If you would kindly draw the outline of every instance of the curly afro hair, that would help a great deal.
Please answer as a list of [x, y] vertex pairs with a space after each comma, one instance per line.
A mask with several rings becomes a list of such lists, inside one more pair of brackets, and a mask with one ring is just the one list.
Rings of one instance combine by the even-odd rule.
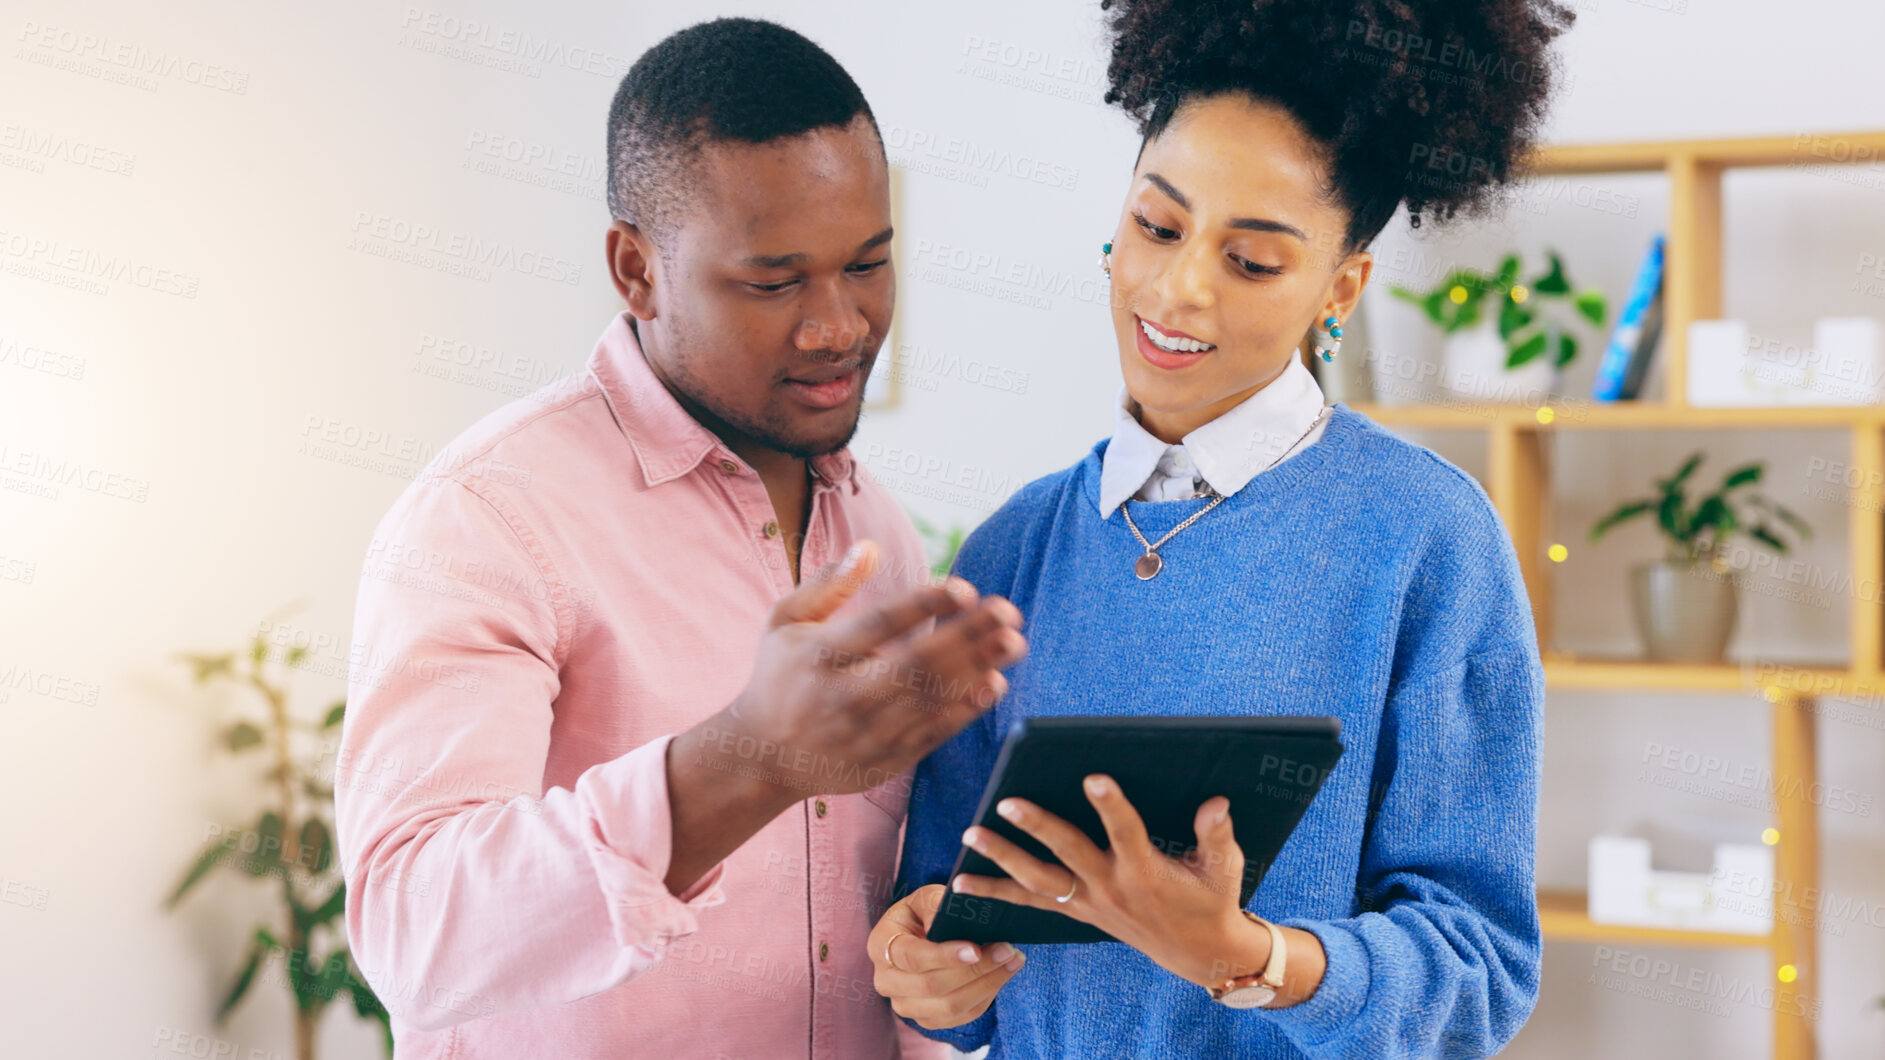
[[1549, 43], [1573, 24], [1575, 13], [1550, 0], [1116, 0], [1101, 0], [1114, 38], [1105, 101], [1123, 107], [1146, 140], [1159, 136], [1185, 101], [1234, 91], [1284, 108], [1324, 149], [1329, 179], [1323, 193], [1349, 210], [1346, 250], [1366, 247], [1405, 201], [1416, 229], [1424, 212], [1444, 224], [1459, 214], [1488, 214], [1525, 164], [1560, 72]]

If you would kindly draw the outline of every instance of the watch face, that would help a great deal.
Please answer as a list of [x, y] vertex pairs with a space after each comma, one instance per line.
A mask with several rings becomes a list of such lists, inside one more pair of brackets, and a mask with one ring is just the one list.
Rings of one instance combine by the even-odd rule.
[[1225, 992], [1219, 999], [1220, 1003], [1232, 1008], [1245, 1009], [1265, 1006], [1274, 999], [1276, 992], [1273, 988], [1258, 984], [1235, 987]]

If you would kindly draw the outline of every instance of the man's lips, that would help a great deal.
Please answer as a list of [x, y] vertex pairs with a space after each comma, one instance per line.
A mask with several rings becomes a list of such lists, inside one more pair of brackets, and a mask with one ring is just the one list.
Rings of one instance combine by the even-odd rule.
[[849, 374], [861, 366], [860, 362], [847, 361], [804, 370], [789, 375], [786, 381], [814, 385], [827, 383]]
[[803, 372], [785, 380], [786, 388], [803, 402], [816, 408], [829, 409], [841, 406], [850, 401], [860, 387], [864, 373], [861, 365], [853, 363], [848, 366], [834, 365], [814, 371]]

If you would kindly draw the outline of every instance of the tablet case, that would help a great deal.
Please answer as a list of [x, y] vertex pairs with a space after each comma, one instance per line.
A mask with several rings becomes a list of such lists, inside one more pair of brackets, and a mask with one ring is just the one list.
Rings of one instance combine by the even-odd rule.
[[[1005, 797], [1025, 798], [1077, 826], [1104, 850], [1108, 845], [1105, 829], [1080, 783], [1088, 773], [1111, 775], [1142, 817], [1155, 847], [1178, 858], [1197, 846], [1193, 823], [1199, 805], [1219, 793], [1229, 798], [1233, 831], [1246, 860], [1239, 901], [1245, 907], [1342, 752], [1339, 720], [1332, 717], [1207, 717], [1036, 717], [1017, 720], [1009, 731], [974, 819], [1052, 865], [1060, 862], [1041, 844], [995, 813], [994, 807]], [[1118, 941], [1105, 932], [1061, 914], [948, 891], [926, 936], [932, 941], [1072, 943]], [[1006, 877], [1006, 873], [985, 857], [964, 846], [951, 873]]]

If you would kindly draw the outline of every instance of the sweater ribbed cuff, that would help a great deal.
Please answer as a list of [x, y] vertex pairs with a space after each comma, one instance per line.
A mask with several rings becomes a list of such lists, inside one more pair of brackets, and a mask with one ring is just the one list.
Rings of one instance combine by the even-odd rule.
[[1352, 931], [1341, 924], [1324, 920], [1291, 919], [1278, 921], [1279, 926], [1293, 927], [1315, 934], [1326, 953], [1326, 967], [1322, 981], [1314, 994], [1297, 1005], [1265, 1011], [1265, 1015], [1297, 1045], [1306, 1050], [1328, 1043], [1343, 1034], [1358, 1017], [1371, 985], [1368, 949]]

